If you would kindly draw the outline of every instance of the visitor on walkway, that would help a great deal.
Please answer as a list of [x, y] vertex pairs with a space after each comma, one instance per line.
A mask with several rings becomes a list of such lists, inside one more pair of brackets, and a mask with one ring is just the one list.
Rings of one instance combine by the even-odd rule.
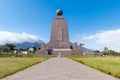
[[58, 56], [56, 57], [60, 58], [61, 57], [61, 53], [58, 53]]

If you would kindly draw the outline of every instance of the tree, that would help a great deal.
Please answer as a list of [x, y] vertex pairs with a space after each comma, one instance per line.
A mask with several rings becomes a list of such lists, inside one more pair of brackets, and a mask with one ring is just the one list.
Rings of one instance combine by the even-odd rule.
[[2, 46], [0, 46], [0, 54], [3, 50], [2, 49]]
[[108, 50], [108, 54], [111, 55], [116, 55], [118, 53], [112, 50]]
[[106, 47], [104, 47], [104, 51], [108, 51], [108, 48]]
[[0, 46], [0, 50], [2, 50], [2, 46]]
[[106, 50], [108, 51], [103, 51], [102, 54], [107, 55], [118, 55], [118, 52], [116, 52], [113, 50]]
[[5, 52], [9, 52], [14, 50], [15, 46], [15, 45], [8, 43], [4, 45], [3, 48], [4, 53]]
[[35, 47], [33, 47], [34, 50], [33, 53], [38, 49]]
[[120, 52], [118, 52], [117, 55], [120, 56]]
[[6, 44], [4, 45], [10, 48], [10, 51], [14, 50], [15, 47], [17, 47], [13, 44], [12, 44], [8, 43], [10, 44]]
[[94, 53], [100, 53], [100, 51], [99, 50], [95, 50]]
[[94, 56], [95, 56], [99, 53], [101, 52], [99, 50], [95, 50], [94, 52]]
[[23, 51], [27, 51], [29, 49], [27, 48], [19, 48], [19, 50]]
[[107, 51], [103, 51], [102, 54], [104, 55], [108, 55], [108, 52]]

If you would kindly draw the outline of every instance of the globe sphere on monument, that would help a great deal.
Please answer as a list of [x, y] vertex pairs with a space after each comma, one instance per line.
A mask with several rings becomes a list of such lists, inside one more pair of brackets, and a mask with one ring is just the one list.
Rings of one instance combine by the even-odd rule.
[[58, 17], [59, 16], [62, 16], [63, 15], [63, 11], [61, 9], [57, 9], [56, 13]]

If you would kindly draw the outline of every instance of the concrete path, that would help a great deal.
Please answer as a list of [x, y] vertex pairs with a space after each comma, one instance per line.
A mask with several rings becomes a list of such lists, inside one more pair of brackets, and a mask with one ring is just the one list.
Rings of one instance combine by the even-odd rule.
[[51, 59], [50, 59], [34, 66], [26, 69], [22, 71], [18, 72], [17, 73], [7, 77], [1, 80], [120, 80], [109, 75], [103, 73], [94, 69], [88, 67], [82, 64], [66, 58], [53, 58]]

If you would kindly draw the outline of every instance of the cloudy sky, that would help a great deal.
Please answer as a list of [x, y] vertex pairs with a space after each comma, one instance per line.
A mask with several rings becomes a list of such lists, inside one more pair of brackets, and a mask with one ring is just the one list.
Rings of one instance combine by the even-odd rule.
[[52, 19], [56, 17], [56, 13], [55, 15], [57, 9], [61, 9], [65, 12], [64, 13], [63, 17], [68, 20], [69, 33], [70, 37], [70, 41], [73, 42], [83, 43], [85, 44], [84, 46], [88, 48], [93, 49], [103, 50], [104, 46], [114, 50], [120, 51], [120, 4], [120, 0], [0, 0], [0, 44], [3, 44], [7, 42], [15, 42], [32, 41], [36, 41], [40, 39], [41, 39], [46, 42], [49, 42]]

